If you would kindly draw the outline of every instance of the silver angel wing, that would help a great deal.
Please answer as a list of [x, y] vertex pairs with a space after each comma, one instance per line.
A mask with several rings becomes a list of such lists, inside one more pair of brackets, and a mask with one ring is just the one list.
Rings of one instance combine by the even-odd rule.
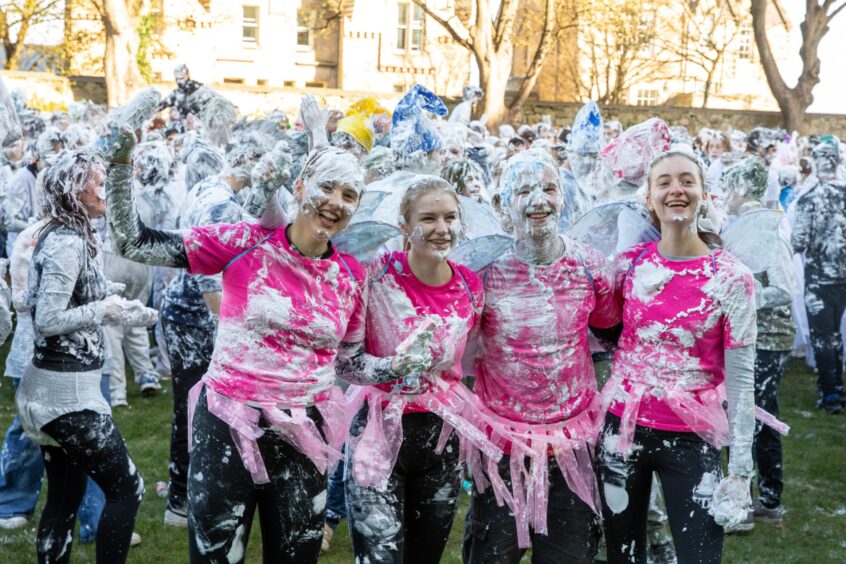
[[332, 239], [333, 245], [341, 251], [352, 255], [361, 262], [365, 262], [373, 258], [388, 241], [403, 234], [398, 227], [381, 222], [366, 220], [353, 222], [344, 230]]
[[780, 239], [779, 228], [784, 215], [780, 210], [766, 209], [761, 209], [743, 214], [720, 233], [724, 243], [724, 248], [751, 269], [753, 273], [763, 272], [779, 260]]
[[483, 236], [460, 243], [449, 255], [449, 259], [457, 263], [463, 264], [472, 270], [478, 272], [511, 248], [514, 242], [512, 237], [502, 234], [501, 235], [493, 234]]
[[3, 81], [0, 78], [0, 148], [5, 147], [14, 143], [22, 138], [21, 124], [17, 115], [12, 98]]
[[475, 271], [479, 271], [507, 251], [513, 245], [514, 239], [506, 234], [503, 229], [500, 221], [490, 206], [460, 195], [459, 200], [462, 210], [462, 216], [465, 228], [464, 236], [457, 246], [450, 252], [449, 259], [455, 262], [462, 264]]
[[641, 242], [654, 241], [660, 239], [660, 234], [656, 228], [652, 226], [646, 216], [639, 212], [632, 203], [622, 202], [612, 202], [595, 207], [586, 213], [573, 224], [565, 233], [567, 237], [587, 245], [599, 251], [609, 258]]

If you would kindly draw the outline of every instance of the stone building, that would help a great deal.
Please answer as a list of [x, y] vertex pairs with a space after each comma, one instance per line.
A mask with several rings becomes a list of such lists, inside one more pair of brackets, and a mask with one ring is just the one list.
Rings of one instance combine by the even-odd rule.
[[454, 45], [439, 25], [427, 21], [421, 9], [408, 0], [207, 0], [203, 1], [159, 2], [156, 7], [161, 43], [169, 54], [151, 59], [154, 78], [169, 80], [174, 66], [181, 62], [188, 64], [193, 77], [203, 82], [233, 84], [262, 87], [333, 88], [358, 91], [401, 92], [418, 81], [445, 95], [458, 95], [469, 79], [470, 59], [466, 51]]
[[[207, 83], [272, 90], [278, 88], [322, 88], [396, 95], [418, 81], [445, 97], [459, 97], [463, 86], [477, 75], [469, 52], [457, 45], [445, 30], [410, 0], [186, 0], [178, 2], [147, 0], [142, 12], [155, 17], [155, 48], [149, 51], [152, 79], [157, 82], [171, 80], [174, 65], [187, 63], [194, 79]], [[627, 4], [648, 7], [635, 14], [648, 37], [629, 64], [656, 63], [654, 71], [628, 78], [612, 96], [590, 78], [607, 71], [599, 65], [613, 66], [617, 46], [591, 60], [590, 35], [596, 31], [584, 6], [599, 6], [613, 13], [617, 0], [559, 0], [558, 6], [573, 6], [574, 16], [550, 52], [531, 98], [540, 101], [580, 101], [591, 97], [603, 103], [702, 107], [707, 88], [709, 108], [769, 110], [778, 108], [767, 85], [752, 36], [748, 0], [699, 0], [698, 6], [718, 6], [723, 11], [711, 34], [725, 48], [708, 81], [708, 74], [697, 62], [708, 45], [696, 36], [677, 0], [627, 0]], [[778, 0], [772, 0], [768, 23], [771, 44], [780, 59], [795, 50], [786, 39], [791, 26]], [[510, 88], [515, 90], [530, 64], [533, 51], [532, 34], [518, 24], [522, 38], [516, 44]], [[90, 53], [77, 53], [73, 74], [102, 74], [95, 67], [103, 61], [94, 41]], [[429, 7], [445, 15], [458, 9], [468, 15], [474, 3], [469, 0], [429, 0]], [[542, 11], [543, 0], [523, 0], [519, 18], [537, 18]], [[66, 23], [66, 37], [71, 37], [74, 26], [94, 30], [99, 23], [78, 15]], [[78, 0], [67, 0], [67, 5], [84, 5]]]

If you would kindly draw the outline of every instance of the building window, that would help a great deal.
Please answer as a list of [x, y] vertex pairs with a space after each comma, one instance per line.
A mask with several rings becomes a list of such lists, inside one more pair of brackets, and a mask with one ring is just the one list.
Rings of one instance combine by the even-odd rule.
[[659, 91], [652, 89], [637, 89], [636, 106], [654, 106], [658, 104], [659, 96]]
[[300, 47], [310, 48], [312, 45], [312, 33], [313, 13], [311, 12], [301, 10], [297, 12], [297, 46]]
[[419, 5], [404, 1], [397, 3], [396, 49], [404, 51], [422, 51], [423, 46], [425, 13]]
[[754, 37], [752, 28], [750, 24], [744, 24], [741, 28], [738, 37], [738, 46], [737, 55], [739, 59], [752, 60], [753, 56]]
[[258, 31], [259, 25], [259, 6], [242, 6], [242, 39], [244, 43], [255, 45], [258, 43], [259, 35]]

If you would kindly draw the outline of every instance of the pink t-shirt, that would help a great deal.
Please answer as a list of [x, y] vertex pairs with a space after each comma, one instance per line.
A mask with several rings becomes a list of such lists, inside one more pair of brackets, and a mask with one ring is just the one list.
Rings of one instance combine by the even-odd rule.
[[[692, 431], [673, 410], [666, 398], [668, 393], [681, 392], [699, 398], [701, 393], [715, 388], [724, 381], [724, 349], [754, 345], [757, 336], [753, 276], [741, 262], [723, 250], [716, 250], [711, 255], [685, 260], [670, 260], [658, 253], [656, 241], [635, 246], [619, 256], [616, 264], [617, 294], [623, 306], [623, 330], [612, 367], [612, 378], [621, 378], [625, 392], [644, 387], [636, 419], [638, 425], [663, 430], [687, 432]], [[610, 412], [619, 416], [623, 414], [626, 402], [631, 400], [620, 390], [608, 390], [614, 394]]]
[[[436, 317], [438, 325], [432, 340], [435, 364], [432, 370], [421, 379], [422, 392], [427, 389], [427, 376], [437, 375], [443, 380], [458, 381], [462, 378], [461, 360], [469, 335], [478, 324], [484, 301], [484, 293], [478, 276], [466, 266], [449, 262], [454, 274], [446, 284], [439, 286], [430, 286], [423, 283], [413, 274], [408, 263], [407, 253], [394, 251], [380, 256], [368, 267], [370, 283], [366, 316], [365, 349], [371, 355], [385, 357], [393, 355], [398, 345], [427, 317]], [[391, 391], [394, 384], [388, 383], [377, 386], [380, 390]], [[410, 403], [406, 406], [406, 412], [424, 411]]]
[[285, 226], [269, 232], [254, 224], [242, 222], [193, 228], [183, 233], [191, 274], [215, 274], [223, 271], [223, 291], [215, 348], [205, 381], [213, 390], [230, 398], [245, 401], [270, 402], [293, 407], [313, 405], [316, 397], [335, 383], [335, 358], [340, 342], [360, 343], [364, 338], [366, 272], [354, 258], [337, 250], [327, 259], [308, 259], [292, 249], [285, 236]]
[[513, 421], [533, 423], [554, 423], [574, 417], [589, 406], [596, 394], [596, 382], [588, 340], [588, 325], [606, 329], [620, 322], [620, 314], [613, 290], [613, 279], [605, 259], [596, 251], [569, 239], [564, 239], [566, 251], [564, 257], [549, 265], [531, 265], [509, 252], [490, 265], [483, 274], [486, 305], [482, 316], [480, 353], [477, 359], [477, 379], [474, 390], [480, 399], [497, 414]]

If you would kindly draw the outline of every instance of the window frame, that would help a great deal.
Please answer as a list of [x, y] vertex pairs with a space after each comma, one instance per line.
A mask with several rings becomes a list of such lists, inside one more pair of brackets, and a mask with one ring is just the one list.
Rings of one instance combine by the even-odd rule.
[[739, 60], [754, 61], [754, 34], [752, 26], [748, 22], [741, 25], [738, 35], [738, 44], [736, 53]]
[[[422, 8], [410, 0], [398, 0], [396, 3], [396, 15], [394, 27], [394, 50], [398, 52], [407, 53], [421, 53], [425, 50], [426, 38], [426, 15]], [[402, 8], [405, 12], [404, 17], [400, 17]], [[402, 34], [402, 40], [400, 40], [400, 34]]]
[[[296, 36], [295, 45], [297, 50], [304, 51], [312, 50], [314, 45], [313, 41], [314, 37], [312, 28], [314, 24], [315, 17], [315, 13], [309, 10], [297, 9]], [[306, 34], [307, 38], [307, 43], [305, 44], [300, 43], [300, 34]], [[301, 17], [303, 22], [301, 25]]]
[[[254, 47], [258, 47], [260, 43], [260, 6], [255, 4], [242, 4], [241, 31], [241, 41], [245, 46]], [[249, 8], [255, 10], [255, 18], [248, 18], [246, 12]], [[246, 33], [248, 29], [254, 30], [255, 37], [250, 37]]]
[[635, 102], [635, 106], [640, 107], [653, 107], [658, 105], [660, 93], [658, 89], [650, 88], [638, 88], [636, 91]]

